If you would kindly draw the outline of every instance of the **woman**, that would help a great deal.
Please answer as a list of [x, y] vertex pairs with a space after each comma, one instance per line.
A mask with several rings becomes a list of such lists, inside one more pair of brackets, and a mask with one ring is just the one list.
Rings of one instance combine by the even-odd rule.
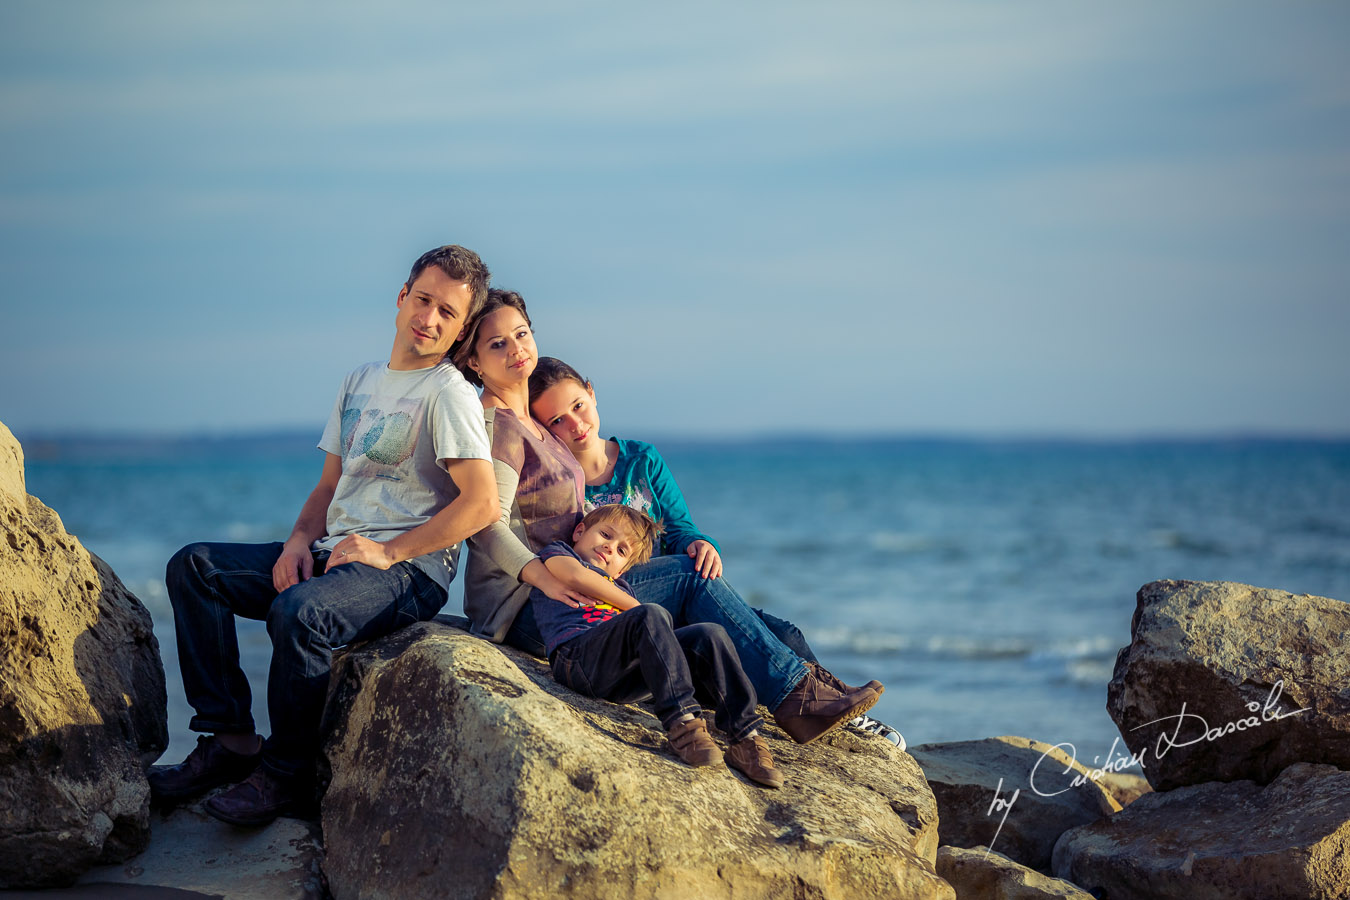
[[[471, 552], [466, 570], [465, 611], [476, 634], [542, 655], [539, 633], [527, 605], [530, 586], [538, 587], [553, 599], [573, 605], [591, 601], [563, 587], [534, 555], [537, 548], [569, 536], [582, 514], [584, 483], [581, 469], [569, 450], [529, 414], [529, 378], [539, 360], [525, 305], [519, 294], [495, 289], [453, 353], [453, 361], [470, 382], [483, 388], [481, 397], [499, 488], [502, 518], [469, 540]], [[779, 725], [800, 744], [811, 741], [872, 707], [881, 692], [872, 686], [842, 690], [780, 641], [722, 578], [706, 577], [690, 556], [662, 556], [630, 571], [626, 577], [639, 602], [659, 604], [671, 612], [677, 625], [709, 621], [727, 629], [760, 701], [770, 709]]]

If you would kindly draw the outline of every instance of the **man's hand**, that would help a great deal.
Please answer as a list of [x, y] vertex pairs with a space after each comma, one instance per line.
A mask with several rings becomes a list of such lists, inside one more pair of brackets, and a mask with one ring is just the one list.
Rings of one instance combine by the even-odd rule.
[[326, 513], [341, 475], [341, 457], [327, 453], [320, 479], [303, 506], [290, 535], [285, 542], [282, 553], [273, 569], [273, 584], [278, 593], [312, 577], [314, 564], [310, 548], [313, 543], [325, 534]]
[[721, 576], [723, 568], [719, 552], [714, 545], [707, 541], [702, 539], [693, 541], [689, 544], [686, 551], [689, 556], [695, 560], [696, 570], [705, 578], [716, 578]]
[[397, 561], [384, 543], [377, 542], [358, 535], [349, 535], [333, 548], [328, 561], [328, 569], [351, 563], [360, 563], [383, 571], [389, 568]]
[[300, 582], [309, 580], [313, 574], [314, 560], [307, 543], [288, 540], [284, 545], [282, 552], [272, 571], [274, 588], [280, 593]]

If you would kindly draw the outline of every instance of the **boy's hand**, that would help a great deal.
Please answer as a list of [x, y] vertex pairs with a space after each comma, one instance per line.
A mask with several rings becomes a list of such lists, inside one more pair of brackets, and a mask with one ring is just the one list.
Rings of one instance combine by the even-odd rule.
[[723, 568], [719, 552], [714, 545], [707, 541], [702, 539], [693, 541], [689, 544], [686, 551], [689, 556], [695, 560], [696, 569], [703, 578], [716, 578], [721, 576]]

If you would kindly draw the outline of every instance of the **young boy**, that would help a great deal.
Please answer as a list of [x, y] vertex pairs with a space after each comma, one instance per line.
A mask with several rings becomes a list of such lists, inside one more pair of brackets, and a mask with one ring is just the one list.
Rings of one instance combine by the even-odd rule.
[[[572, 546], [561, 540], [543, 547], [538, 555], [550, 572], [570, 588], [596, 599], [594, 606], [576, 607], [554, 600], [536, 588], [530, 598], [556, 681], [580, 693], [617, 702], [633, 702], [649, 693], [675, 755], [690, 766], [709, 766], [724, 761], [761, 785], [776, 788], [784, 783], [761, 734], [755, 692], [743, 670], [735, 648], [723, 627], [705, 622], [675, 629], [671, 615], [659, 605], [638, 603], [622, 575], [630, 566], [647, 561], [660, 529], [650, 518], [624, 505], [598, 506], [575, 527]], [[725, 756], [709, 736], [696, 695], [715, 709], [714, 723], [732, 740]]]

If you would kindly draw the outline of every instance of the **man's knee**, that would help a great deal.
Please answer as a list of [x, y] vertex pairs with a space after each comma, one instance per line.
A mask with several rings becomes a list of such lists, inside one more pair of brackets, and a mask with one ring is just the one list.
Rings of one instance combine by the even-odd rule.
[[[166, 584], [171, 585], [193, 578], [201, 572], [201, 563], [207, 555], [206, 545], [201, 542], [189, 544], [183, 547], [174, 554], [166, 565]], [[170, 591], [170, 600], [174, 600], [175, 592]]]

